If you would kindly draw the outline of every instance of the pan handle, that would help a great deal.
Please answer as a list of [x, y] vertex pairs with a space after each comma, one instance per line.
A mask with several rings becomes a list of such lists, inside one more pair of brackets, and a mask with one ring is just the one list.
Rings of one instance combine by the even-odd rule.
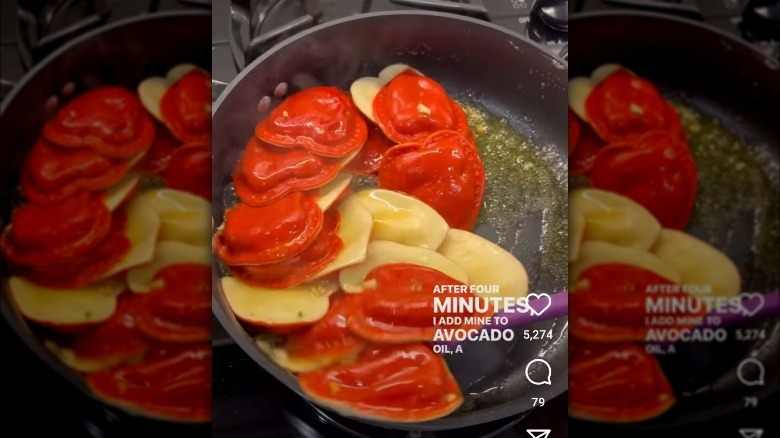
[[481, 4], [473, 4], [436, 0], [388, 0], [394, 4], [431, 10], [454, 13], [458, 13], [483, 19], [488, 19], [488, 10]]

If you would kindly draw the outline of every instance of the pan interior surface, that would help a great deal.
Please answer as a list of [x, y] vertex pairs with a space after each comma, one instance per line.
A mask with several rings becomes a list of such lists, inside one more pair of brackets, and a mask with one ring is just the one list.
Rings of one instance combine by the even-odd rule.
[[[691, 141], [691, 149], [700, 169], [697, 203], [687, 232], [711, 243], [722, 250], [738, 267], [742, 277], [742, 290], [764, 292], [777, 289], [780, 276], [779, 252], [780, 202], [778, 174], [780, 167], [780, 133], [777, 128], [777, 103], [780, 99], [780, 64], [731, 36], [700, 24], [650, 13], [590, 13], [577, 16], [571, 22], [571, 30], [582, 36], [570, 56], [571, 76], [585, 76], [601, 64], [618, 63], [647, 79], [683, 114], [682, 120]], [[732, 395], [744, 388], [736, 378], [736, 366], [743, 357], [758, 357], [768, 369], [777, 369], [780, 361], [777, 344], [780, 322], [775, 318], [751, 323], [748, 327], [766, 330], [767, 338], [753, 342], [735, 342], [732, 335], [727, 342], [713, 344], [697, 343], [680, 344], [676, 354], [658, 357], [678, 396], [677, 404], [661, 417], [626, 427], [665, 428], [702, 421], [743, 408], [743, 399]], [[767, 396], [778, 383], [777, 375], [767, 376], [767, 384], [754, 393], [760, 397]], [[691, 130], [691, 116], [697, 126], [709, 130], [710, 144], [701, 145], [703, 135]], [[744, 163], [750, 166], [749, 178], [741, 178], [737, 173]], [[712, 172], [725, 167], [728, 171]]]
[[[567, 65], [519, 36], [484, 22], [446, 14], [395, 12], [364, 15], [328, 23], [284, 42], [245, 69], [220, 97], [215, 106], [213, 122], [214, 156], [212, 184], [215, 226], [220, 226], [225, 207], [232, 204], [231, 173], [260, 116], [256, 104], [280, 82], [287, 82], [293, 91], [317, 85], [334, 85], [346, 90], [357, 77], [375, 75], [382, 67], [396, 63], [407, 63], [439, 82], [463, 105], [485, 115], [502, 135], [515, 137], [506, 144], [527, 146], [519, 161], [493, 165], [502, 178], [487, 182], [488, 190], [515, 191], [526, 196], [528, 202], [496, 208], [494, 214], [483, 215], [475, 231], [511, 251], [525, 266], [529, 274], [531, 292], [552, 292], [566, 289], [566, 165], [566, 97]], [[551, 398], [565, 391], [567, 384], [567, 319], [559, 318], [522, 328], [553, 330], [556, 337], [542, 341], [523, 341], [522, 330], [515, 330], [514, 341], [467, 343], [462, 352], [444, 357], [466, 396], [464, 406], [446, 418], [423, 423], [373, 423], [388, 427], [413, 430], [435, 430], [456, 428], [498, 420], [532, 408], [531, 396]], [[220, 269], [214, 268], [214, 312], [239, 345], [265, 369], [304, 397], [295, 379], [262, 354], [231, 313], [219, 288]], [[526, 380], [524, 372], [527, 362], [543, 357], [552, 367], [552, 386], [533, 386]], [[557, 199], [553, 206], [530, 202], [540, 177], [551, 188], [550, 199]], [[543, 168], [524, 177], [522, 167], [529, 162]], [[490, 140], [489, 131], [478, 138], [482, 149]], [[559, 250], [561, 257], [548, 256]], [[523, 197], [512, 197], [515, 203]]]

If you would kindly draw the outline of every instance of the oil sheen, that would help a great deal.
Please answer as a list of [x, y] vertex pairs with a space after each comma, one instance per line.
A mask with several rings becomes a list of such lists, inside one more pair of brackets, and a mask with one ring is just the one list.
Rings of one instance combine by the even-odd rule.
[[485, 193], [476, 231], [480, 234], [488, 234], [483, 231], [486, 225], [492, 227], [498, 244], [511, 251], [526, 267], [532, 284], [531, 289], [551, 293], [550, 288], [566, 284], [568, 244], [567, 235], [568, 230], [567, 187], [565, 158], [560, 156], [556, 150], [536, 144], [528, 137], [515, 130], [507, 120], [493, 115], [480, 106], [469, 102], [461, 102], [477, 141], [477, 147], [485, 169], [486, 181]]

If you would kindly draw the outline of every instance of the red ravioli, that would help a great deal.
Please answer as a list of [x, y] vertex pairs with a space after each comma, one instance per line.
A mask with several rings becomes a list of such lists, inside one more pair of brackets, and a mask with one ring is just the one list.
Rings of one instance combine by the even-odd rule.
[[356, 354], [366, 345], [365, 341], [353, 334], [349, 329], [346, 322], [359, 303], [360, 295], [338, 294], [331, 298], [331, 304], [326, 315], [304, 331], [287, 336], [284, 347], [289, 357], [294, 360], [330, 360], [335, 362]]
[[98, 279], [125, 256], [132, 246], [125, 233], [127, 222], [126, 210], [120, 209], [115, 211], [111, 217], [111, 225], [109, 231], [96, 247], [84, 256], [73, 258], [59, 264], [41, 265], [16, 265], [16, 270], [19, 275], [35, 284], [57, 288], [74, 288], [84, 286]]
[[105, 189], [120, 180], [125, 174], [128, 168], [128, 161], [109, 157], [90, 149], [69, 149], [55, 146], [41, 136], [36, 143], [28, 156], [22, 171], [21, 184], [25, 195], [31, 203], [42, 204], [56, 203], [81, 190], [94, 191]]
[[297, 191], [272, 204], [261, 207], [253, 207], [246, 204], [239, 204], [225, 213], [224, 229], [214, 237], [214, 250], [226, 265], [256, 265], [274, 263], [288, 259], [302, 252], [313, 242], [322, 229], [324, 216], [322, 211], [312, 197]]
[[260, 139], [275, 146], [291, 148], [301, 147], [315, 154], [330, 157], [344, 157], [355, 151], [365, 143], [367, 136], [367, 125], [347, 93], [333, 87], [315, 87], [297, 92], [286, 99], [265, 119], [258, 123], [255, 129], [255, 135]]
[[370, 175], [377, 172], [381, 164], [384, 153], [390, 148], [394, 146], [394, 143], [386, 137], [378, 127], [373, 125], [369, 128], [367, 140], [356, 157], [350, 161], [345, 170], [354, 173], [364, 175]]
[[598, 135], [603, 139], [609, 142], [625, 140], [634, 135], [656, 130], [667, 130], [679, 135], [680, 128], [679, 119], [673, 109], [662, 97], [652, 83], [625, 70], [619, 70], [609, 76], [597, 85], [591, 92], [585, 102], [585, 110], [588, 121]]
[[161, 283], [161, 287], [155, 287], [148, 295], [147, 306], [137, 319], [138, 329], [152, 339], [167, 342], [182, 342], [209, 341], [211, 337], [211, 266], [196, 264], [179, 264], [167, 266], [158, 272], [154, 277], [153, 284]]
[[[447, 328], [452, 329], [473, 327], [434, 325], [434, 318], [454, 316], [464, 318], [476, 315], [455, 313], [450, 314], [434, 312], [434, 297], [446, 298], [455, 296], [454, 293], [434, 294], [434, 287], [444, 285], [464, 285], [458, 281], [434, 269], [410, 264], [387, 264], [376, 267], [367, 275], [366, 281], [376, 281], [376, 287], [365, 291], [359, 295], [361, 299], [360, 304], [348, 320], [348, 327], [358, 335], [370, 341], [379, 343], [432, 342], [437, 328]], [[466, 296], [461, 293], [456, 296]]]
[[157, 126], [155, 138], [150, 148], [136, 167], [140, 171], [144, 173], [154, 175], [163, 173], [167, 168], [171, 159], [172, 154], [178, 149], [181, 144], [179, 140], [173, 137], [166, 127], [158, 124]]
[[675, 394], [654, 357], [644, 351], [641, 346], [629, 343], [591, 344], [572, 337], [569, 354], [569, 414], [574, 417], [595, 421], [620, 423], [637, 422], [657, 417], [669, 409], [675, 402]]
[[116, 368], [87, 375], [86, 382], [91, 391], [104, 400], [111, 404], [140, 411], [150, 416], [186, 422], [205, 422], [211, 419], [211, 346], [208, 342], [178, 346], [159, 346], [151, 350], [142, 362], [124, 365]]
[[172, 85], [163, 96], [160, 102], [160, 111], [162, 120], [178, 140], [184, 143], [202, 142], [210, 144], [211, 132], [211, 76], [202, 70], [195, 68], [190, 71]]
[[148, 301], [148, 296], [130, 293], [123, 293], [118, 299], [117, 308], [113, 315], [106, 321], [102, 323], [94, 330], [76, 337], [71, 347], [78, 357], [88, 359], [106, 359], [127, 360], [141, 357], [149, 348], [152, 344], [136, 329], [138, 317], [145, 309]]
[[697, 173], [695, 163], [689, 151], [676, 134], [666, 131], [652, 131], [625, 142], [611, 144], [597, 153], [590, 175], [590, 183], [592, 187], [614, 192], [629, 197], [649, 210], [665, 228], [684, 229], [692, 213], [697, 191]]
[[43, 134], [47, 140], [60, 146], [70, 148], [83, 148], [87, 147], [107, 156], [122, 158], [130, 158], [143, 151], [151, 145], [154, 138], [155, 131], [153, 123], [145, 111], [136, 95], [127, 89], [120, 87], [100, 87], [82, 93], [58, 111], [54, 118], [45, 124]]
[[3, 250], [10, 263], [17, 265], [52, 265], [68, 262], [87, 255], [101, 243], [111, 227], [111, 213], [99, 196], [87, 192], [83, 192], [72, 196], [56, 204], [41, 206], [28, 203], [13, 212], [12, 226], [3, 236]]
[[378, 420], [402, 422], [420, 422], [446, 416], [461, 405], [463, 398], [457, 383], [450, 373], [443, 359], [422, 344], [407, 344], [395, 346], [372, 346], [363, 350], [356, 362], [345, 365], [338, 365], [315, 371], [300, 374], [299, 383], [303, 391], [318, 403], [347, 414]]
[[[631, 265], [617, 264], [602, 264], [590, 267], [581, 273], [576, 282], [575, 290], [570, 295], [571, 314], [570, 327], [572, 334], [582, 339], [598, 342], [644, 341], [651, 326], [646, 321], [647, 316], [671, 317], [677, 321], [678, 316], [687, 319], [702, 316], [704, 312], [692, 312], [648, 315], [646, 311], [646, 300], [652, 296], [645, 293], [649, 286], [658, 285], [674, 285], [677, 284], [648, 270]], [[676, 324], [668, 328], [690, 328], [691, 324]], [[685, 293], [664, 294], [670, 297], [684, 297]]]
[[260, 265], [231, 266], [230, 271], [236, 277], [249, 284], [279, 289], [296, 286], [304, 282], [320, 271], [329, 263], [336, 258], [343, 248], [343, 243], [337, 234], [340, 223], [338, 210], [331, 210], [325, 214], [322, 228], [314, 241], [300, 253], [280, 262]]
[[485, 181], [484, 168], [475, 147], [455, 131], [441, 131], [428, 137], [424, 143], [408, 143], [395, 146], [386, 153], [379, 171], [379, 184], [381, 188], [403, 192], [419, 199], [432, 207], [454, 228], [469, 230], [474, 226], [482, 204]]
[[336, 158], [329, 158], [315, 155], [303, 149], [291, 149], [274, 147], [252, 137], [247, 145], [244, 153], [233, 174], [233, 180], [236, 193], [243, 202], [256, 206], [261, 206], [275, 201], [292, 192], [303, 191], [320, 187], [335, 178], [341, 166], [341, 160]]
[[193, 143], [178, 148], [172, 154], [165, 175], [166, 186], [175, 189], [191, 193], [211, 201], [211, 167], [212, 161], [210, 144], [204, 143]]
[[431, 135], [439, 131], [446, 130], [454, 131], [466, 138], [473, 140], [466, 116], [459, 104], [449, 97], [445, 89], [434, 80], [408, 70], [397, 76], [380, 90], [373, 101], [373, 109], [376, 122], [388, 138], [396, 143], [423, 142]]

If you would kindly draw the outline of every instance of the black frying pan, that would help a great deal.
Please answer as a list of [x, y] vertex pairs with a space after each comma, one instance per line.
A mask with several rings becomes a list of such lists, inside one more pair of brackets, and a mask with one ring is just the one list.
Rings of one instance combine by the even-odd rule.
[[[555, 221], [566, 224], [566, 97], [567, 65], [525, 38], [489, 23], [448, 14], [424, 12], [393, 12], [361, 15], [331, 22], [288, 39], [256, 60], [238, 75], [216, 101], [213, 117], [213, 199], [215, 226], [219, 226], [226, 206], [230, 203], [231, 173], [261, 114], [256, 109], [261, 98], [272, 93], [277, 83], [288, 82], [294, 90], [321, 84], [334, 85], [347, 90], [351, 81], [361, 76], [374, 75], [384, 66], [400, 62], [411, 65], [440, 82], [455, 96], [468, 96], [495, 115], [506, 118], [514, 129], [531, 138], [536, 146], [553, 150], [556, 158], [550, 165], [552, 178], [559, 182], [558, 205], [548, 205], [523, 217], [516, 217], [520, 240], [506, 245], [528, 269], [532, 291], [549, 293], [566, 288], [565, 255], [552, 266], [543, 262], [542, 252], [549, 237], [543, 230]], [[537, 323], [536, 328], [554, 329], [556, 339], [548, 342], [531, 342], [520, 339], [510, 343], [486, 343], [469, 345], [463, 355], [449, 356], [447, 360], [466, 397], [464, 408], [442, 419], [418, 424], [379, 423], [384, 426], [401, 429], [430, 430], [461, 428], [512, 416], [532, 408], [532, 397], [553, 398], [567, 389], [567, 318]], [[220, 269], [216, 257], [213, 278], [213, 311], [237, 344], [262, 367], [299, 394], [305, 397], [293, 376], [270, 361], [258, 348], [230, 311], [219, 286]], [[543, 356], [552, 367], [552, 386], [533, 386], [525, 379], [524, 370], [528, 361]], [[476, 228], [488, 238], [497, 238], [488, 223]], [[525, 190], [532, 198], [535, 188], [532, 184], [520, 184], [515, 190]]]
[[[60, 106], [67, 97], [62, 96], [63, 87], [69, 82], [74, 84], [76, 95], [88, 89], [104, 85], [121, 85], [133, 90], [146, 77], [163, 74], [170, 68], [181, 63], [194, 63], [205, 68], [210, 67], [210, 14], [198, 12], [178, 12], [147, 15], [115, 23], [86, 34], [64, 45], [34, 67], [15, 87], [3, 102], [0, 125], [0, 229], [4, 229], [10, 221], [12, 209], [22, 200], [19, 188], [19, 173], [27, 154], [40, 134], [44, 123], [55, 114], [44, 109], [50, 98], [57, 97]], [[35, 354], [86, 394], [92, 395], [81, 378], [45, 349], [32, 326], [21, 315], [10, 297], [7, 279], [10, 275], [10, 268], [3, 263], [0, 279], [2, 313], [10, 325]]]
[[[776, 222], [780, 214], [777, 210], [778, 167], [780, 152], [780, 133], [777, 128], [780, 117], [780, 64], [732, 36], [693, 21], [649, 13], [583, 13], [572, 18], [569, 31], [575, 36], [569, 54], [571, 76], [587, 76], [595, 68], [606, 63], [619, 63], [653, 82], [666, 97], [691, 107], [716, 119], [762, 157], [762, 164], [775, 189], [774, 205], [769, 198], [765, 203]], [[672, 409], [660, 417], [633, 426], [649, 428], [668, 428], [705, 421], [742, 408], [744, 404], [743, 395], [750, 393], [764, 398], [778, 389], [780, 319], [775, 318], [753, 323], [750, 327], [766, 328], [767, 340], [750, 343], [728, 342], [718, 345], [678, 344], [678, 354], [659, 357], [662, 367], [677, 393], [678, 401]], [[778, 251], [778, 235], [766, 237], [774, 242], [759, 242], [754, 237], [755, 225], [751, 214], [732, 222], [726, 233], [714, 233], [701, 223], [692, 223], [687, 231], [711, 242], [727, 254], [740, 268], [743, 290], [764, 292], [777, 289], [780, 265], [758, 268], [753, 245], [770, 244]], [[766, 384], [762, 387], [745, 388], [736, 378], [736, 367], [741, 360], [752, 355], [762, 361], [767, 371]], [[724, 174], [718, 184], [729, 185], [729, 174]]]

